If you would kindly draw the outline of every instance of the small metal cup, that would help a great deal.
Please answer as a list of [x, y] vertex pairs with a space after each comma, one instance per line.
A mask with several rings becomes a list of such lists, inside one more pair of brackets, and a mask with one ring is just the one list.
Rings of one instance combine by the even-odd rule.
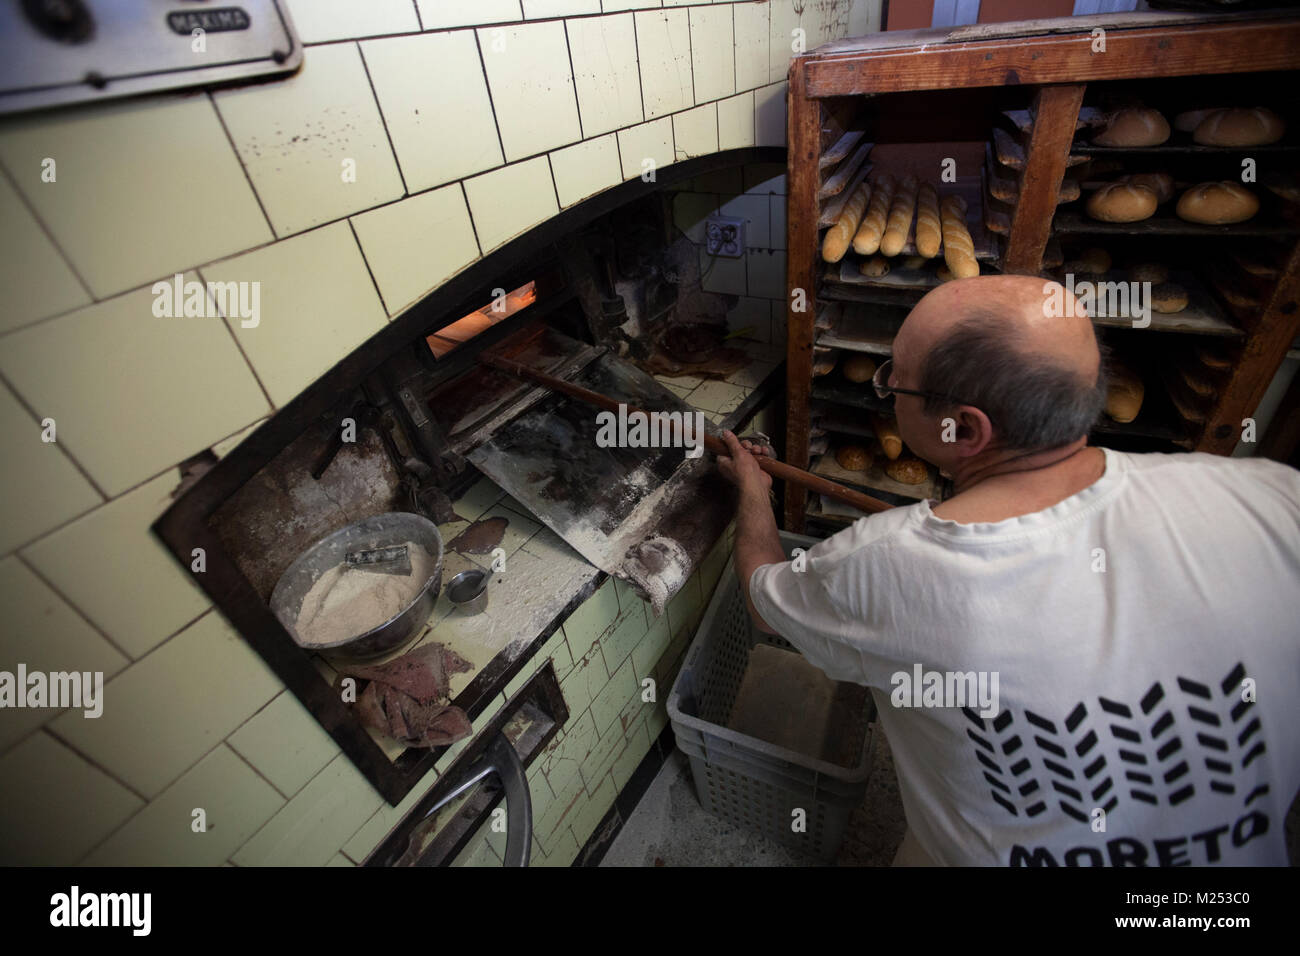
[[446, 594], [453, 607], [467, 615], [477, 614], [486, 609], [488, 600], [488, 584], [491, 573], [480, 569], [470, 569], [459, 573], [452, 578], [447, 587]]

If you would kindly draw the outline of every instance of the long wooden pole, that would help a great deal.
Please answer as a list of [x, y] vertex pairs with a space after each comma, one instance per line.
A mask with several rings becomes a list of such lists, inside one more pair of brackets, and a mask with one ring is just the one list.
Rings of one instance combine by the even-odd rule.
[[[893, 505], [806, 471], [764, 456], [755, 456], [760, 467], [772, 476], [834, 498], [868, 513], [876, 513], [891, 509]], [[639, 408], [616, 400], [597, 392], [551, 376], [515, 361], [491, 353], [484, 353], [479, 356], [481, 362], [494, 368], [534, 382], [602, 409], [618, 413], [621, 407], [628, 413], [651, 414]], [[724, 440], [706, 434], [702, 437], [705, 448], [715, 454], [730, 455]]]

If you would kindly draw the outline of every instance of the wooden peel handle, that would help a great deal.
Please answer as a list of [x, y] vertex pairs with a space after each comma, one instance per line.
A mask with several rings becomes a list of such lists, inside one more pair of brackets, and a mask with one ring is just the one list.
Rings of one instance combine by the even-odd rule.
[[[893, 505], [806, 471], [765, 456], [754, 456], [760, 467], [772, 477], [784, 480], [836, 499], [868, 513], [875, 513], [892, 509]], [[513, 360], [484, 352], [480, 357], [481, 362], [497, 369], [532, 381], [600, 408], [617, 413], [621, 404], [629, 413], [638, 412], [648, 414], [635, 406], [620, 402], [599, 393], [548, 375]], [[704, 435], [705, 448], [717, 455], [730, 455], [725, 442], [717, 437]]]

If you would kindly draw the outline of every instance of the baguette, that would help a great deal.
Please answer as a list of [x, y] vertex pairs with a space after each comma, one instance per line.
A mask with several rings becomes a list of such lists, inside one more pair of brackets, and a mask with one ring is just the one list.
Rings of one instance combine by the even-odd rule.
[[966, 202], [959, 196], [954, 195], [944, 198], [941, 208], [943, 246], [945, 263], [952, 275], [957, 278], [975, 277], [979, 275], [979, 266], [974, 255], [972, 239], [965, 223]]
[[895, 190], [895, 181], [891, 174], [884, 173], [874, 184], [870, 205], [866, 215], [853, 238], [853, 250], [862, 255], [872, 255], [878, 251], [885, 227], [886, 219]]
[[915, 242], [918, 254], [928, 259], [936, 257], [940, 251], [942, 235], [942, 223], [937, 191], [930, 183], [924, 183], [918, 192]]
[[903, 443], [897, 427], [897, 422], [874, 414], [871, 419], [874, 432], [887, 458], [893, 460], [899, 458], [903, 447]]
[[871, 186], [864, 181], [849, 198], [845, 204], [836, 223], [829, 228], [823, 241], [822, 256], [825, 261], [831, 263], [839, 262], [843, 258], [856, 231], [871, 193]]
[[879, 252], [887, 257], [897, 256], [902, 250], [911, 230], [912, 219], [917, 196], [917, 180], [909, 175], [902, 182], [893, 200], [888, 217], [887, 226], [881, 240]]

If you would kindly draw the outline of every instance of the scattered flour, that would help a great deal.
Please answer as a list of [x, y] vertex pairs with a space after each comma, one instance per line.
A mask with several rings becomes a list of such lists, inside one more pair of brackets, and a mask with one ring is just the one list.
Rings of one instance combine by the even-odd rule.
[[323, 573], [304, 598], [295, 625], [296, 632], [301, 643], [314, 646], [328, 645], [363, 634], [395, 617], [413, 602], [436, 569], [435, 559], [426, 553], [422, 545], [407, 541], [407, 546], [413, 572], [408, 576], [392, 575], [348, 568], [344, 562]]

